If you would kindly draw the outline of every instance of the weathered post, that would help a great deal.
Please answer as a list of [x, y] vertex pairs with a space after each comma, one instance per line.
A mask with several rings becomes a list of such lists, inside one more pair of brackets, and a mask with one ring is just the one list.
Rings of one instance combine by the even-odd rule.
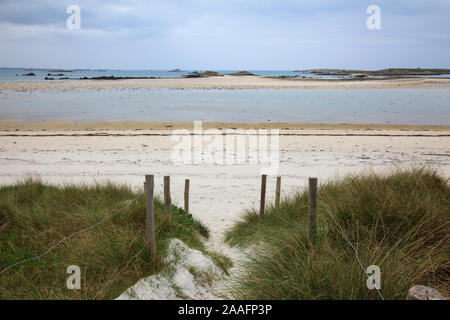
[[266, 186], [267, 176], [268, 175], [262, 175], [261, 186], [261, 192], [260, 209], [260, 213], [261, 219], [264, 215], [265, 207]]
[[170, 187], [170, 176], [165, 176], [164, 179], [164, 199], [166, 210], [169, 214], [171, 211], [171, 206]]
[[190, 180], [188, 179], [186, 179], [185, 182], [184, 200], [184, 210], [186, 213], [187, 215], [189, 212], [189, 196]]
[[150, 255], [152, 258], [156, 256], [156, 243], [155, 239], [154, 216], [154, 175], [145, 175], [145, 181], [146, 205], [146, 219], [147, 239], [148, 239]]
[[316, 212], [317, 200], [317, 183], [318, 179], [316, 178], [309, 178], [309, 232], [310, 238], [312, 241], [316, 232], [317, 222]]
[[280, 203], [281, 187], [281, 178], [279, 175], [277, 178], [276, 187], [275, 202], [275, 206], [278, 207], [279, 207]]

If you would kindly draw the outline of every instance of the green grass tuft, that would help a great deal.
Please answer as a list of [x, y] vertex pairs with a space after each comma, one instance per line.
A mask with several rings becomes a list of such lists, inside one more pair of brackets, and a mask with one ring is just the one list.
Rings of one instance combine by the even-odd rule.
[[[90, 299], [123, 268], [132, 256], [146, 244], [146, 218], [145, 195], [134, 192], [129, 187], [110, 183], [91, 186], [78, 186], [70, 185], [59, 187], [44, 184], [38, 179], [29, 179], [12, 185], [0, 187], [0, 270], [23, 259], [31, 258], [44, 252], [59, 240], [72, 233], [95, 223], [128, 204], [129, 206], [111, 219], [92, 229], [74, 236], [43, 258], [17, 266], [0, 275], [0, 299]], [[142, 278], [158, 272], [165, 268], [163, 257], [166, 251], [169, 239], [178, 238], [190, 247], [207, 253], [202, 242], [202, 237], [208, 237], [208, 230], [200, 223], [181, 209], [173, 206], [170, 214], [165, 211], [164, 205], [159, 199], [155, 199], [155, 224], [157, 247], [157, 257], [151, 261], [148, 250], [144, 250], [136, 259], [98, 298], [103, 299], [114, 298]], [[68, 290], [66, 286], [67, 275], [66, 270], [69, 265], [78, 265], [81, 269], [81, 290]], [[130, 204], [130, 200], [139, 196], [138, 200]]]
[[405, 299], [409, 288], [416, 284], [429, 285], [448, 297], [450, 293], [450, 252], [448, 247], [450, 231], [450, 188], [447, 180], [430, 169], [399, 170], [389, 175], [379, 175], [373, 174], [350, 176], [321, 185], [318, 190], [324, 201], [319, 196], [317, 209], [318, 227], [316, 237], [311, 241], [308, 235], [308, 192], [301, 192], [283, 200], [279, 208], [269, 207], [262, 221], [255, 210], [246, 211], [242, 219], [227, 233], [226, 238], [231, 245], [253, 248], [249, 261], [244, 264], [237, 279], [231, 286], [231, 297], [241, 299], [379, 299], [377, 292], [366, 287], [366, 276], [359, 266], [353, 251], [329, 216], [324, 200], [350, 240], [357, 249], [364, 266], [377, 265], [381, 268], [382, 292], [385, 299]]

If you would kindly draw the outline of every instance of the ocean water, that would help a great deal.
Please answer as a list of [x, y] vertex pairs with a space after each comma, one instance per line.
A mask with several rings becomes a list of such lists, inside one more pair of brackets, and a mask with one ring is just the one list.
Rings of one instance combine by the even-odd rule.
[[[70, 70], [62, 71], [54, 69], [35, 69], [13, 68], [0, 68], [0, 81], [4, 82], [17, 81], [43, 81], [48, 74], [52, 74], [54, 76], [48, 76], [57, 80], [63, 78], [73, 78], [77, 79], [85, 77], [91, 78], [92, 77], [112, 76], [119, 77], [145, 77], [168, 78], [181, 78], [193, 71], [197, 71], [201, 72], [206, 70], [185, 70], [178, 72], [170, 72], [167, 70]], [[306, 72], [282, 71], [272, 71], [250, 70], [249, 71], [258, 76], [293, 76], [313, 78], [337, 79], [350, 78], [347, 76], [318, 75]], [[241, 70], [213, 70], [223, 74], [227, 74], [236, 72]], [[24, 76], [29, 73], [34, 73], [36, 76]], [[63, 74], [63, 76], [55, 76], [55, 74]]]
[[[171, 72], [167, 70], [65, 70], [63, 71], [55, 69], [0, 68], [0, 82], [23, 81], [43, 81], [47, 76], [57, 80], [65, 78], [76, 79], [86, 77], [90, 78], [95, 77], [109, 76], [122, 77], [145, 77], [168, 78], [180, 78], [194, 71], [202, 72], [206, 70], [185, 70], [178, 72]], [[323, 75], [306, 72], [298, 72], [282, 70], [277, 71], [271, 70], [247, 70], [258, 76], [292, 76], [321, 79], [340, 79], [351, 78], [351, 76], [335, 75]], [[450, 74], [442, 74], [444, 75], [424, 76], [411, 76], [414, 77], [423, 77], [450, 78]], [[234, 73], [241, 70], [213, 70], [223, 74], [227, 74]], [[34, 73], [36, 76], [24, 76], [29, 73]], [[62, 74], [62, 76], [57, 75], [55, 74]]]
[[287, 122], [310, 123], [353, 123], [450, 125], [450, 89], [416, 89], [318, 90], [224, 90], [114, 89], [112, 90], [74, 90], [62, 91], [0, 92], [0, 120], [11, 120], [39, 121], [48, 120], [95, 121], [178, 121], [189, 122], [197, 120], [231, 122]]

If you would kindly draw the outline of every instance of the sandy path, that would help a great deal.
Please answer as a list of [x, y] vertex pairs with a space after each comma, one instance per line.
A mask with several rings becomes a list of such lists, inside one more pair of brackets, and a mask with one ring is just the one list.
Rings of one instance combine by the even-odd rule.
[[307, 79], [281, 79], [251, 76], [224, 76], [222, 77], [196, 78], [190, 79], [181, 78], [171, 79], [140, 79], [118, 80], [72, 80], [50, 81], [10, 82], [0, 82], [0, 91], [20, 91], [53, 90], [104, 89], [155, 89], [159, 88], [180, 89], [399, 89], [422, 88], [450, 88], [450, 79], [430, 78], [414, 78], [379, 80], [329, 80]]
[[[173, 202], [182, 206], [185, 177], [191, 179], [191, 209], [195, 217], [205, 223], [212, 232], [208, 246], [212, 249], [228, 252], [228, 248], [223, 242], [224, 231], [229, 228], [245, 208], [258, 206], [260, 187], [259, 167], [251, 165], [219, 166], [209, 165], [197, 165], [179, 166], [173, 165], [170, 156], [173, 144], [168, 136], [22, 136], [20, 132], [14, 132], [17, 136], [4, 136], [9, 132], [0, 132], [0, 184], [11, 183], [30, 174], [38, 174], [46, 181], [54, 183], [87, 182], [110, 180], [129, 184], [137, 188], [142, 188], [145, 174], [155, 174], [157, 193], [162, 193], [163, 175], [171, 175]], [[384, 170], [394, 165], [410, 165], [431, 164], [440, 169], [443, 174], [450, 177], [450, 136], [442, 136], [442, 132], [436, 132], [439, 136], [434, 136], [434, 132], [421, 132], [431, 136], [338, 136], [347, 132], [330, 131], [328, 136], [319, 136], [315, 134], [324, 132], [311, 131], [309, 136], [280, 136], [280, 174], [282, 178], [282, 194], [306, 185], [308, 176], [318, 176], [320, 181], [341, 174], [358, 171], [365, 168]], [[268, 177], [268, 199], [272, 202], [275, 186], [275, 177]], [[404, 135], [409, 133], [397, 131], [384, 134]]]

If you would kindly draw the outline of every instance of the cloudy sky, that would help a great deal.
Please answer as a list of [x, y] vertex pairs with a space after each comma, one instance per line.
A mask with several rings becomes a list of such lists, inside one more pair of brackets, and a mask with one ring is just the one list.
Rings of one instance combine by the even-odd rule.
[[[349, 68], [376, 69], [390, 67], [450, 67], [450, 0], [194, 0], [0, 0], [0, 67], [96, 68], [133, 69], [167, 69], [171, 68], [227, 70], [234, 69], [263, 70], [287, 70], [317, 68]], [[68, 30], [65, 22], [69, 16], [66, 12], [68, 5], [78, 5], [81, 9], [81, 30]], [[381, 10], [381, 30], [369, 30], [366, 25], [368, 5], [378, 5]]]

